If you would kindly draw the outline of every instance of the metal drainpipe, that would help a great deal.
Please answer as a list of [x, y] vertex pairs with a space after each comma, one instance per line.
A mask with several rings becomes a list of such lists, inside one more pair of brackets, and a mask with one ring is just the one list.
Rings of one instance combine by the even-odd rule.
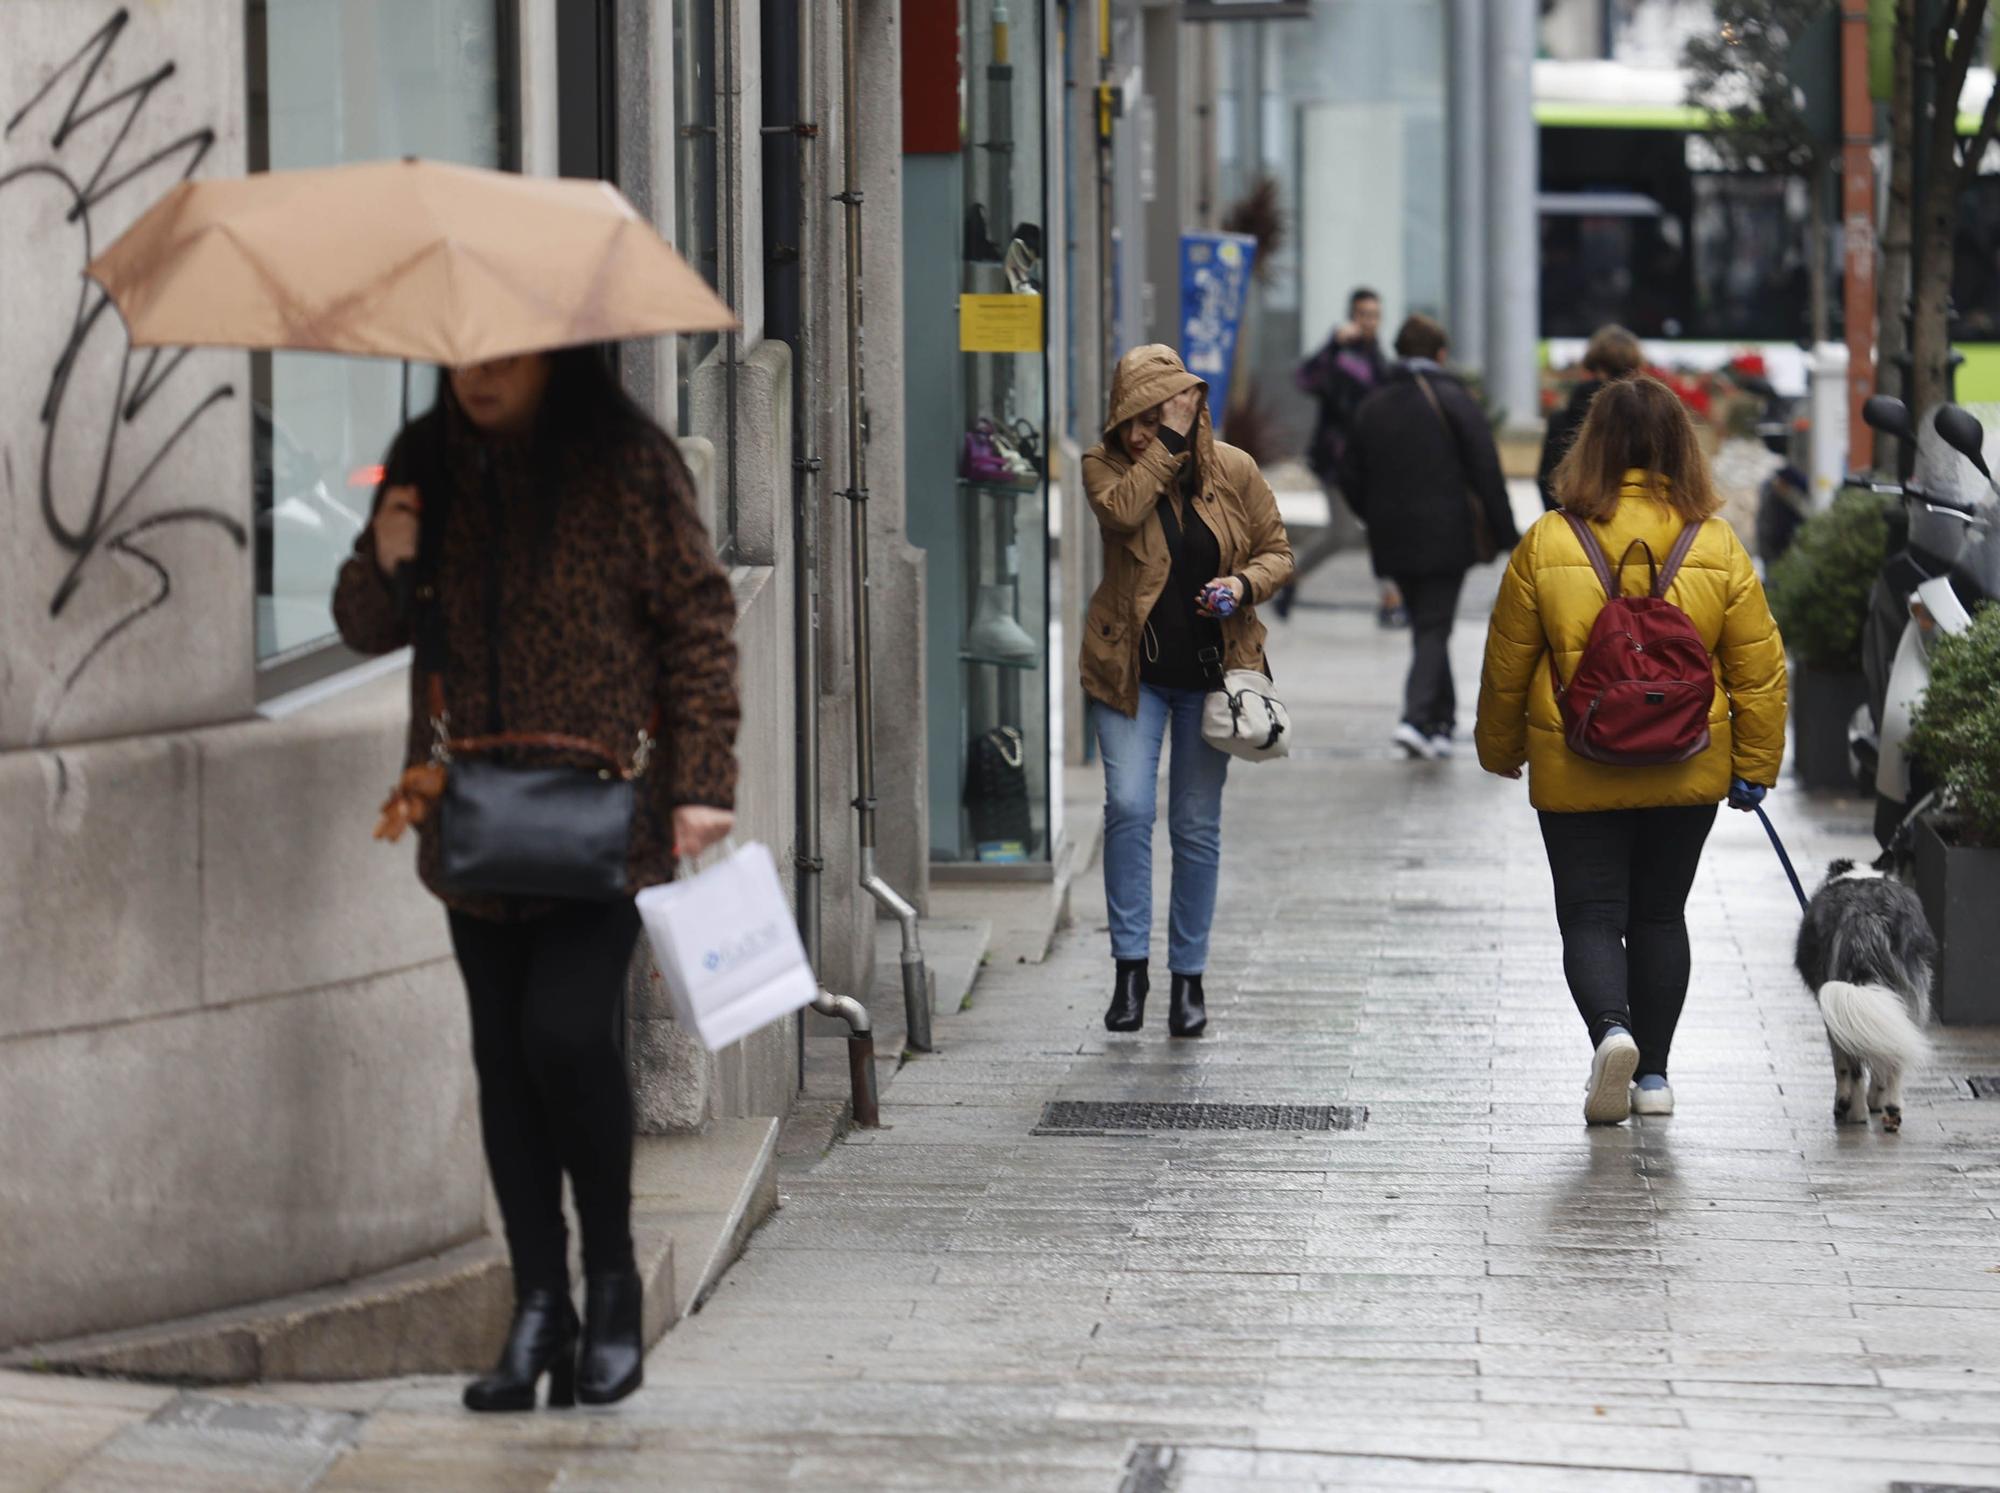
[[851, 583], [854, 618], [857, 799], [861, 887], [898, 920], [902, 936], [901, 969], [910, 1048], [920, 1052], [932, 1051], [929, 978], [915, 908], [883, 880], [878, 872], [868, 555], [866, 466], [861, 422], [865, 395], [861, 357], [862, 320], [861, 215], [863, 196], [859, 183], [857, 129], [858, 47], [854, 14], [858, 0], [841, 0], [843, 190], [837, 198], [845, 207], [847, 414], [848, 473], [851, 526]]
[[[794, 345], [793, 409], [794, 451], [793, 521], [796, 849], [797, 918], [808, 959], [817, 974], [821, 964], [823, 867], [820, 820], [818, 509], [821, 462], [815, 453], [817, 421], [813, 278], [817, 257], [807, 253], [817, 184], [817, 165], [808, 163], [807, 148], [821, 133], [815, 119], [810, 41], [812, 0], [798, 0], [793, 33], [787, 40], [797, 72], [794, 122], [764, 126], [764, 133], [788, 135], [798, 175], [794, 222], [789, 227], [798, 269], [793, 325], [786, 328]], [[879, 1095], [872, 1024], [866, 1007], [854, 998], [821, 990], [811, 1008], [849, 1025], [848, 1052], [854, 1123], [868, 1129], [879, 1125]], [[802, 1084], [804, 1027], [800, 1027]]]

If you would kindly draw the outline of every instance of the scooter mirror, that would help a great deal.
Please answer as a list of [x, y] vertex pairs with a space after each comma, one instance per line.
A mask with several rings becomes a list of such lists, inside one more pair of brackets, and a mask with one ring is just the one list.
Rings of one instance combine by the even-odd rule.
[[1908, 440], [1912, 435], [1912, 427], [1908, 410], [1901, 400], [1885, 395], [1874, 395], [1864, 403], [1863, 417], [1866, 424], [1877, 431]]
[[1981, 475], [1992, 479], [1983, 455], [1984, 430], [1980, 421], [1964, 409], [1953, 404], [1946, 404], [1939, 407], [1934, 419], [1934, 426], [1940, 436], [1953, 448], [1972, 462]]

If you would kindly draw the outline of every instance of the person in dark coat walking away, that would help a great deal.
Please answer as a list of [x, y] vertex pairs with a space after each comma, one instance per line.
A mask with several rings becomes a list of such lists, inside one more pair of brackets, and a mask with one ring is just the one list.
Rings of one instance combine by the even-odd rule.
[[[441, 377], [437, 406], [401, 432], [390, 455], [374, 512], [338, 577], [332, 610], [341, 638], [360, 653], [381, 654], [419, 642], [403, 782], [386, 807], [380, 838], [417, 825], [419, 878], [447, 905], [454, 952], [467, 988], [483, 1142], [512, 1264], [517, 1309], [495, 1371], [465, 1389], [471, 1411], [533, 1410], [545, 1374], [551, 1405], [609, 1404], [635, 1391], [643, 1376], [643, 1289], [631, 1233], [632, 1106], [622, 1040], [623, 999], [640, 923], [632, 892], [673, 878], [677, 858], [695, 856], [731, 831], [736, 774], [735, 601], [695, 506], [693, 484], [672, 440], [624, 394], [596, 348], [500, 358]], [[627, 764], [634, 793], [624, 897], [604, 901], [465, 896], [444, 875], [436, 807], [443, 783], [433, 756], [433, 731], [506, 736], [526, 766], [600, 766], [573, 748], [596, 744]], [[571, 1295], [563, 1195], [566, 1173], [580, 1224], [586, 1305], [580, 1322]], [[410, 589], [398, 585], [398, 569], [419, 559], [425, 570]]]
[[[1382, 308], [1379, 294], [1363, 286], [1350, 295], [1348, 319], [1294, 375], [1298, 388], [1316, 401], [1319, 410], [1307, 454], [1309, 466], [1321, 483], [1329, 502], [1329, 524], [1301, 553], [1292, 581], [1278, 594], [1273, 606], [1281, 619], [1288, 616], [1300, 581], [1338, 550], [1343, 534], [1332, 522], [1331, 504], [1340, 485], [1346, 446], [1358, 407], [1380, 384], [1389, 363], [1380, 342]], [[1408, 617], [1392, 580], [1379, 576], [1379, 624], [1386, 628], [1407, 625]]]
[[1481, 409], [1461, 382], [1442, 365], [1448, 350], [1448, 334], [1437, 321], [1421, 315], [1408, 318], [1395, 339], [1398, 358], [1381, 388], [1360, 406], [1348, 447], [1343, 490], [1366, 526], [1376, 574], [1393, 577], [1410, 611], [1414, 645], [1402, 719], [1393, 738], [1413, 761], [1449, 757], [1456, 724], [1456, 700], [1447, 647], [1466, 571], [1512, 548], [1518, 539], [1496, 445]]
[[1641, 370], [1645, 361], [1639, 340], [1623, 327], [1614, 324], [1601, 327], [1588, 342], [1582, 365], [1586, 376], [1573, 387], [1565, 404], [1549, 416], [1536, 479], [1545, 511], [1555, 511], [1562, 506], [1552, 489], [1553, 474], [1575, 439], [1597, 394], [1609, 383], [1630, 377]]

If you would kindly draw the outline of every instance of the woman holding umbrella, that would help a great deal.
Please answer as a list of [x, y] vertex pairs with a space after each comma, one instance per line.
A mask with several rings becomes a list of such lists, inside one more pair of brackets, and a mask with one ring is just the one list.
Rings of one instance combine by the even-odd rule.
[[[419, 875], [447, 903], [455, 951], [468, 989], [484, 1144], [515, 1273], [517, 1308], [497, 1368], [465, 1391], [472, 1410], [530, 1410], [546, 1373], [551, 1405], [617, 1402], [642, 1382], [644, 1297], [630, 1233], [631, 1103], [619, 1025], [638, 923], [632, 896], [730, 832], [735, 775], [734, 599], [693, 506], [690, 480], [672, 440], [621, 391], [595, 343], [736, 326], [734, 315], [618, 192], [599, 182], [558, 181], [410, 160], [179, 183], [91, 266], [139, 346], [224, 346], [401, 358], [447, 368], [435, 406], [397, 436], [370, 523], [338, 577], [333, 611], [343, 639], [366, 654], [415, 644], [407, 768], [377, 834], [420, 828]], [[580, 1217], [585, 1289], [581, 1321], [571, 1298], [561, 1191], [567, 1173]]]
[[[504, 358], [450, 372], [434, 407], [399, 436], [388, 470], [417, 480], [384, 483], [372, 521], [337, 580], [333, 614], [344, 641], [370, 655], [418, 642], [407, 760], [419, 776], [431, 759], [437, 718], [506, 739], [521, 758], [564, 761], [575, 754], [562, 740], [636, 744], [655, 718], [665, 730], [637, 784], [626, 863], [629, 889], [671, 879], [676, 857], [697, 855], [730, 831], [735, 772], [734, 600], [692, 502], [692, 485], [671, 439], [626, 397], [594, 348]], [[417, 807], [420, 877], [448, 906], [453, 944], [468, 990], [484, 1145], [514, 1270], [518, 1308], [496, 1371], [467, 1387], [471, 1410], [533, 1409], [539, 1377], [550, 1375], [550, 1404], [615, 1402], [642, 1380], [642, 1290], [629, 1227], [633, 1116], [620, 1025], [639, 919], [629, 895], [608, 901], [466, 894], [444, 862], [436, 813]], [[580, 1326], [572, 1303], [561, 1192], [567, 1172], [581, 1227], [586, 1302]], [[430, 548], [411, 612], [399, 606], [397, 573]]]

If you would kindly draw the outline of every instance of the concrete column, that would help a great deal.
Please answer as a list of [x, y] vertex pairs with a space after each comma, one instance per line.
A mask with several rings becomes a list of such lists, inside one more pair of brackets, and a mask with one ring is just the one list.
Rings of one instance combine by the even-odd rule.
[[1449, 139], [1451, 188], [1449, 325], [1454, 341], [1454, 359], [1470, 368], [1483, 368], [1487, 360], [1487, 141], [1485, 0], [1452, 0], [1449, 36]]
[[[0, 750], [74, 742], [240, 718], [254, 707], [249, 366], [243, 353], [200, 350], [179, 363], [133, 353], [116, 311], [95, 312], [96, 293], [79, 296], [83, 267], [193, 168], [205, 179], [245, 170], [243, 7], [210, 0], [167, 9], [55, 0], [6, 4], [0, 61], [0, 263], [0, 341], [7, 368], [0, 395]], [[160, 86], [120, 95], [161, 68]]]
[[1175, 344], [1178, 340], [1180, 238], [1184, 228], [1190, 226], [1186, 164], [1194, 143], [1196, 121], [1190, 118], [1192, 95], [1185, 72], [1182, 42], [1185, 28], [1176, 7], [1149, 9], [1143, 15], [1143, 91], [1150, 116], [1151, 156], [1148, 173], [1146, 140], [1140, 142], [1142, 176], [1150, 176], [1152, 191], [1145, 213], [1145, 286], [1134, 288], [1140, 297], [1139, 324], [1147, 341]]
[[1536, 204], [1539, 176], [1537, 129], [1533, 112], [1532, 65], [1536, 53], [1538, 8], [1534, 0], [1491, 0], [1487, 12], [1487, 157], [1489, 297], [1487, 320], [1486, 372], [1490, 400], [1505, 410], [1509, 429], [1531, 428], [1538, 423], [1538, 218]]

